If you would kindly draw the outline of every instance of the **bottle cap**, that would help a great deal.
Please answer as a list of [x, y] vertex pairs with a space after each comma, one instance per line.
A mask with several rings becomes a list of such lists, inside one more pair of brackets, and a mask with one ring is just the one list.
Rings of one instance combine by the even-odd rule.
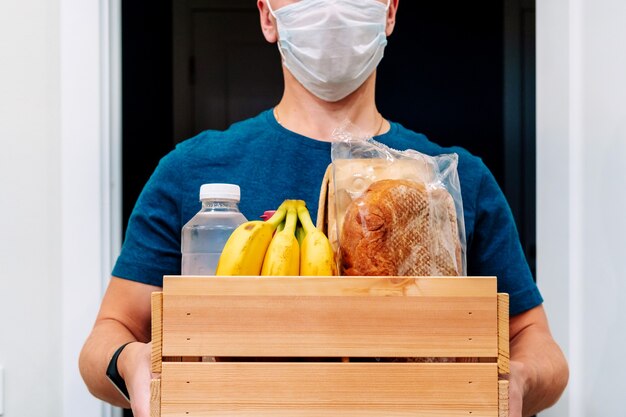
[[211, 199], [218, 199], [233, 200], [239, 202], [240, 200], [240, 188], [238, 185], [230, 184], [203, 184], [200, 189], [200, 200]]
[[263, 221], [266, 221], [270, 219], [276, 212], [276, 210], [267, 210], [269, 211], [265, 211], [264, 214], [260, 216]]

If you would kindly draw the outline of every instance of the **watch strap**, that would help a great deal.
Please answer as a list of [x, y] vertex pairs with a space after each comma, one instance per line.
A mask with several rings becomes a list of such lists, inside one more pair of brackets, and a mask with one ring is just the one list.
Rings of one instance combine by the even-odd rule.
[[106, 371], [106, 375], [111, 382], [124, 397], [128, 401], [130, 402], [129, 394], [124, 380], [119, 373], [117, 365], [118, 360], [119, 356], [125, 347], [132, 342], [127, 342], [119, 347], [115, 352], [112, 357], [110, 361]]

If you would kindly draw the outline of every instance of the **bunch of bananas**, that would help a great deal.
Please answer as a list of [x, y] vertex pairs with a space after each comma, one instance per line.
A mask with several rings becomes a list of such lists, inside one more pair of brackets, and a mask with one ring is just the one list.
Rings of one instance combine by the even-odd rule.
[[315, 227], [303, 200], [285, 200], [270, 219], [266, 221], [249, 221], [239, 226], [232, 234], [224, 247], [218, 263], [216, 275], [223, 276], [254, 276], [258, 275], [273, 276], [326, 276], [337, 275], [337, 271], [332, 248], [328, 239], [323, 232]]

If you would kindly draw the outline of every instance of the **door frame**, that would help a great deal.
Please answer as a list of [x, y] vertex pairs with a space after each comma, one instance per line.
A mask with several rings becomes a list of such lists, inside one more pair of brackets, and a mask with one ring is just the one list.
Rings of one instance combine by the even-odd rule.
[[103, 294], [110, 277], [111, 267], [121, 247], [121, 70], [121, 27], [120, 0], [59, 0], [60, 75], [61, 189], [62, 220], [60, 241], [61, 247], [62, 283], [60, 304], [62, 327], [60, 355], [62, 363], [62, 415], [66, 417], [100, 416], [104, 417], [121, 416], [121, 411], [98, 400], [89, 393], [78, 371], [78, 357], [83, 344], [92, 327]]
[[552, 0], [547, 2], [537, 1], [537, 242], [538, 248], [537, 266], [538, 284], [546, 301], [545, 307], [553, 334], [569, 361], [570, 375], [568, 387], [558, 403], [553, 407], [541, 413], [541, 417], [555, 417], [565, 415], [572, 417], [583, 417], [585, 413], [585, 393], [587, 385], [584, 376], [584, 320], [585, 304], [584, 283], [589, 277], [584, 277], [584, 232], [586, 227], [583, 210], [585, 196], [583, 188], [585, 168], [585, 156], [582, 151], [584, 138], [584, 48], [585, 44], [584, 29], [585, 3], [580, 0]]

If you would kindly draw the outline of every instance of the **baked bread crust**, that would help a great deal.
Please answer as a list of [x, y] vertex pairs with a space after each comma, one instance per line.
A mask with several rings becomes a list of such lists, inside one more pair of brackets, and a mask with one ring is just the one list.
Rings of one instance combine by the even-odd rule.
[[340, 252], [343, 275], [361, 276], [459, 276], [462, 270], [461, 251], [454, 200], [444, 188], [430, 188], [421, 183], [405, 180], [381, 180], [371, 184], [362, 196], [352, 201], [346, 211], [340, 239]]

